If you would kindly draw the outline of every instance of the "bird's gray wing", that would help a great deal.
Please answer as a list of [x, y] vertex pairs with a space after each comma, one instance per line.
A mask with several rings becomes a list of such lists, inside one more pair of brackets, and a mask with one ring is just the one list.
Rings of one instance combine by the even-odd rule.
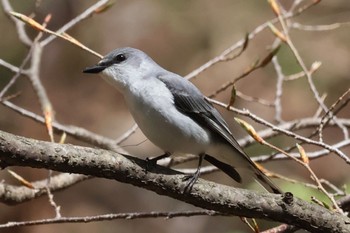
[[[272, 183], [272, 181], [265, 175], [242, 149], [231, 133], [225, 121], [220, 114], [197, 88], [190, 82], [178, 75], [169, 72], [157, 76], [167, 87], [171, 92], [174, 98], [174, 102], [177, 109], [184, 114], [190, 117], [203, 127], [205, 127], [219, 136], [218, 139], [230, 144], [242, 157], [246, 158], [246, 160], [254, 169], [256, 176], [262, 183], [266, 187], [275, 193], [283, 193], [280, 189]], [[235, 180], [241, 180], [238, 176]], [[219, 167], [219, 169], [224, 170]], [[232, 175], [228, 174], [232, 177]]]
[[175, 74], [169, 73], [171, 74], [161, 75], [157, 77], [163, 82], [171, 92], [174, 97], [174, 103], [178, 110], [184, 114], [189, 116], [202, 126], [219, 135], [219, 138], [221, 138], [232, 145], [238, 152], [246, 156], [238, 143], [231, 133], [225, 121], [220, 114], [212, 105], [192, 83]]

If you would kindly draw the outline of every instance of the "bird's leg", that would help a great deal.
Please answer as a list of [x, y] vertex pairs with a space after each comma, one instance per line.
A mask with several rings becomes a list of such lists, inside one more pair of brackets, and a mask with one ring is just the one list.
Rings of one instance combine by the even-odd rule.
[[200, 171], [203, 159], [205, 156], [205, 154], [200, 154], [199, 156], [199, 160], [197, 169], [195, 173], [191, 175], [185, 176], [183, 180], [186, 181], [187, 181], [187, 183], [184, 190], [184, 193], [187, 193], [191, 191], [193, 186], [198, 179], [200, 175]]
[[157, 161], [162, 159], [165, 158], [169, 157], [171, 154], [169, 152], [165, 152], [165, 153], [159, 156], [157, 156], [153, 158], [151, 158], [151, 159], [147, 157], [146, 159], [147, 163], [148, 166], [153, 167], [157, 164]]

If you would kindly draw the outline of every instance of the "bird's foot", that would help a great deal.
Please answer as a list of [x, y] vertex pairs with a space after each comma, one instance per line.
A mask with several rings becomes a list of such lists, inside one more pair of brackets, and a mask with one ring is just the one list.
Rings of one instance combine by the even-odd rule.
[[201, 172], [200, 171], [203, 159], [205, 156], [205, 154], [200, 154], [199, 157], [198, 166], [196, 172], [194, 174], [185, 176], [183, 179], [183, 181], [187, 181], [187, 183], [184, 189], [184, 194], [186, 193], [190, 193], [192, 189], [194, 184], [195, 184], [199, 177]]
[[184, 194], [186, 193], [190, 193], [194, 185], [198, 179], [200, 174], [200, 172], [196, 171], [194, 174], [190, 175], [185, 175], [182, 180], [186, 182], [186, 184], [183, 192]]

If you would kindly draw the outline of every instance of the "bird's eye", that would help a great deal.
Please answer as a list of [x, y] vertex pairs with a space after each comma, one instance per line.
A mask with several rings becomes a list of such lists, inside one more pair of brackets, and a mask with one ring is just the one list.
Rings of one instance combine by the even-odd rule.
[[116, 63], [120, 63], [126, 60], [126, 56], [123, 54], [119, 54], [114, 58], [114, 62]]

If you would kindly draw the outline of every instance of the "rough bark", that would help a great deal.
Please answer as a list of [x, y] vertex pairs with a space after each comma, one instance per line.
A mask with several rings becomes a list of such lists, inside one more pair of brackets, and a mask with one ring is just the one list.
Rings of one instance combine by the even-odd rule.
[[165, 195], [194, 205], [205, 209], [217, 211], [226, 214], [271, 220], [289, 224], [314, 232], [341, 233], [350, 232], [350, 219], [345, 216], [332, 212], [318, 205], [301, 200], [289, 194], [279, 195], [268, 193], [263, 193], [235, 188], [199, 179], [189, 194], [183, 192], [186, 183], [182, 181], [185, 176], [170, 169], [159, 166], [148, 168], [146, 161], [136, 158], [122, 155], [109, 151], [65, 144], [58, 144], [31, 139], [14, 135], [0, 131], [0, 166], [4, 168], [8, 166], [20, 166], [49, 169], [63, 172], [83, 174], [120, 181], [153, 191], [161, 195]]

